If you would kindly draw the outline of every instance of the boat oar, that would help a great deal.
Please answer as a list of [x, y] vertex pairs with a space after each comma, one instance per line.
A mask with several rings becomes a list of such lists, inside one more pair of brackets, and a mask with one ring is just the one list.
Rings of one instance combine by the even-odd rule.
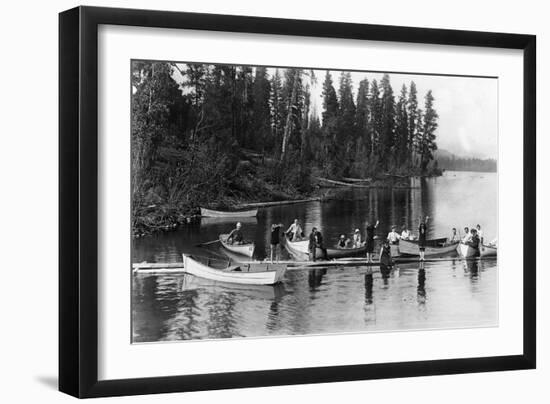
[[214, 240], [198, 244], [195, 246], [198, 247], [203, 246], [215, 243], [220, 241], [221, 240], [217, 239], [215, 240]]

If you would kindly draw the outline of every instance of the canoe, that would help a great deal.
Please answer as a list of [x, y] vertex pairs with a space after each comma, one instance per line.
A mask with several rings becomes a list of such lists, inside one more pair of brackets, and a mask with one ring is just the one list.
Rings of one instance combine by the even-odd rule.
[[203, 208], [201, 208], [201, 216], [204, 217], [227, 218], [253, 217], [257, 217], [258, 209], [249, 210], [243, 211], [220, 211]]
[[[440, 256], [451, 255], [456, 254], [457, 245], [459, 244], [458, 242], [449, 244], [445, 244], [444, 242], [446, 238], [441, 239], [427, 240], [426, 242], [424, 254], [426, 256]], [[399, 251], [400, 255], [419, 256], [420, 252], [419, 248], [418, 241], [400, 240], [399, 243]], [[440, 240], [437, 242], [433, 241], [435, 240]]]
[[226, 242], [228, 234], [220, 234], [219, 239], [223, 247], [232, 252], [243, 255], [249, 257], [253, 256], [255, 246], [254, 243], [244, 244], [231, 244]]
[[[458, 252], [461, 257], [468, 258], [474, 257], [476, 253], [476, 250], [466, 244], [460, 243], [457, 247]], [[497, 255], [497, 248], [493, 246], [482, 245], [480, 252], [480, 257], [488, 257]]]
[[[309, 260], [309, 252], [308, 248], [309, 244], [309, 240], [291, 241], [286, 238], [284, 245], [288, 252], [296, 259], [303, 261]], [[327, 248], [327, 255], [329, 259], [344, 258], [360, 256], [366, 254], [366, 246], [362, 246], [358, 248]], [[316, 253], [316, 259], [322, 259], [323, 255], [321, 249], [317, 248]]]
[[254, 263], [229, 266], [223, 269], [214, 268], [200, 262], [192, 256], [183, 254], [183, 258], [184, 272], [196, 276], [214, 281], [241, 284], [254, 285], [273, 285], [282, 281], [287, 268], [286, 264]]

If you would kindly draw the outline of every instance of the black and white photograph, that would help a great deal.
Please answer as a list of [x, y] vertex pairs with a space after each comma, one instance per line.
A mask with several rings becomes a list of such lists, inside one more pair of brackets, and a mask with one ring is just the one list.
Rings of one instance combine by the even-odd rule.
[[238, 65], [174, 61], [132, 60], [130, 65], [131, 131], [132, 343], [194, 340], [488, 327], [498, 327], [498, 77], [334, 70], [319, 68]]

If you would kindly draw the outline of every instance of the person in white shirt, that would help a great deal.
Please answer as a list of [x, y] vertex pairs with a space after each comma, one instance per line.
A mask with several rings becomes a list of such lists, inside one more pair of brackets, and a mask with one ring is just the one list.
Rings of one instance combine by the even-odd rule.
[[359, 229], [355, 229], [355, 231], [353, 237], [353, 248], [357, 248], [361, 247], [362, 241], [361, 233]]
[[396, 231], [396, 227], [394, 226], [392, 226], [391, 231], [387, 236], [387, 240], [391, 243], [389, 244], [397, 244], [400, 238], [401, 238], [399, 234]]
[[480, 244], [482, 245], [484, 244], [483, 233], [479, 224], [478, 223], [476, 227], [477, 229], [477, 234], [480, 240]]
[[457, 236], [457, 232], [456, 228], [452, 228], [452, 233], [450, 238], [449, 239], [449, 243], [453, 243], [461, 241], [460, 240], [458, 234]]
[[464, 230], [465, 234], [463, 238], [462, 239], [462, 243], [466, 243], [470, 241], [471, 239], [471, 235], [468, 227], [465, 227]]
[[290, 226], [285, 233], [289, 238], [292, 241], [297, 241], [301, 240], [303, 231], [299, 223], [298, 219], [295, 219], [293, 223]]
[[401, 234], [401, 239], [405, 240], [409, 240], [411, 239], [411, 235], [409, 230], [408, 229], [404, 227]]

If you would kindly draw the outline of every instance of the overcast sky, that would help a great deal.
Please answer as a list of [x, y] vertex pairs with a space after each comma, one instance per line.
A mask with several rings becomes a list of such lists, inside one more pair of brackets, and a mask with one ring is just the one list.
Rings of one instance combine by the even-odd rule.
[[[493, 78], [478, 78], [398, 74], [390, 73], [390, 81], [393, 89], [396, 103], [403, 84], [409, 87], [411, 81], [415, 82], [418, 93], [418, 103], [420, 108], [424, 109], [424, 97], [427, 91], [431, 89], [435, 99], [434, 106], [439, 116], [439, 126], [437, 132], [437, 141], [439, 149], [445, 149], [457, 155], [466, 157], [497, 158], [497, 138], [498, 134], [497, 107], [497, 92], [498, 80]], [[314, 72], [317, 78], [317, 83], [312, 89], [312, 105], [316, 104], [318, 113], [322, 112], [322, 86], [326, 72], [319, 70]], [[356, 94], [360, 81], [366, 77], [371, 82], [374, 78], [380, 83], [383, 73], [352, 72], [354, 96]], [[339, 71], [332, 71], [334, 87], [338, 92]]]

